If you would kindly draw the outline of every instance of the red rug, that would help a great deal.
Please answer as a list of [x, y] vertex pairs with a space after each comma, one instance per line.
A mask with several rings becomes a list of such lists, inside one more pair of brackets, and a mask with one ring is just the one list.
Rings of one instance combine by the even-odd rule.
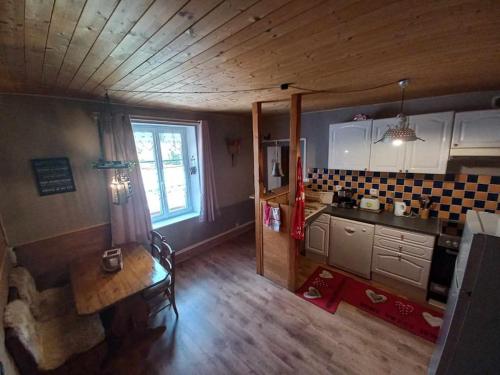
[[300, 297], [331, 313], [335, 313], [340, 302], [344, 301], [358, 308], [432, 342], [436, 342], [442, 320], [442, 314], [400, 297], [373, 287], [369, 285], [339, 273], [334, 272], [318, 266], [316, 270], [296, 293]]

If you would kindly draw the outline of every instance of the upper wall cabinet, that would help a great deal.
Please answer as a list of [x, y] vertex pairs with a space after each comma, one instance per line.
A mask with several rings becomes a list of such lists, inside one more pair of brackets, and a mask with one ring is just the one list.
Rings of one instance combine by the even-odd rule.
[[[495, 151], [499, 154], [500, 142], [500, 110], [486, 110], [482, 111], [476, 111], [456, 113], [453, 131], [452, 148], [451, 155], [468, 155], [472, 156], [491, 155], [491, 151]], [[490, 152], [483, 149], [490, 148]], [[468, 149], [476, 149], [474, 150], [466, 150]]]
[[391, 144], [381, 142], [375, 144], [375, 142], [382, 138], [389, 125], [392, 127], [397, 124], [397, 118], [389, 118], [385, 119], [373, 120], [371, 149], [369, 170], [373, 171], [394, 172], [402, 172], [404, 169], [405, 147], [404, 145], [400, 146], [395, 146]]
[[406, 143], [405, 167], [404, 170], [411, 173], [429, 173], [442, 174], [446, 173], [446, 168], [449, 156], [449, 152], [451, 140], [453, 119], [454, 112], [442, 112], [429, 114], [410, 116], [409, 119], [411, 128], [415, 130], [417, 136], [425, 140], [425, 142], [419, 140]]
[[333, 169], [362, 170], [368, 169], [369, 165], [371, 137], [372, 120], [365, 120], [334, 124], [330, 124], [329, 135], [329, 149], [328, 168]]

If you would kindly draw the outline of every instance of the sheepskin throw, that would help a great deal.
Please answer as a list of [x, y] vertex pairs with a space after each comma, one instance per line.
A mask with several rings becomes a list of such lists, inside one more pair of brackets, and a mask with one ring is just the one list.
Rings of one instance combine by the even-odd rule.
[[103, 341], [105, 337], [104, 329], [97, 314], [82, 316], [74, 314], [68, 314], [43, 322], [35, 321], [27, 304], [20, 299], [7, 304], [4, 316], [5, 326], [12, 328], [25, 348], [32, 354], [40, 370], [51, 370], [60, 366], [74, 354], [85, 352]]
[[40, 321], [45, 321], [55, 317], [75, 312], [73, 296], [69, 285], [63, 287], [47, 289], [41, 292], [38, 292], [33, 278], [27, 269], [23, 267], [14, 267], [9, 274], [9, 286], [17, 288], [20, 298], [28, 304], [34, 317]]

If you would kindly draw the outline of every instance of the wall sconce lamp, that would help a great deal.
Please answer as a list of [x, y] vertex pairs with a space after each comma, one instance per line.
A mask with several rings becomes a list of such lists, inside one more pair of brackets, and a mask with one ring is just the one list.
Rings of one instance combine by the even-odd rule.
[[114, 172], [110, 183], [112, 202], [113, 204], [118, 205], [126, 204], [132, 195], [132, 186], [129, 175], [129, 170], [135, 166], [135, 162], [109, 161], [100, 160], [100, 161], [93, 163], [93, 168], [101, 170], [113, 170]]
[[235, 156], [239, 155], [241, 144], [241, 139], [239, 138], [237, 139], [226, 139], [226, 144], [228, 152], [231, 156], [231, 164], [234, 168], [235, 164]]

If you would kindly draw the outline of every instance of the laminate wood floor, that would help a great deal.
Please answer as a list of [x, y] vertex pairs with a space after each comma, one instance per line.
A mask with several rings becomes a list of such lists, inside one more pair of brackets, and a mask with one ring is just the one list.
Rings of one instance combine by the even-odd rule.
[[253, 233], [249, 232], [178, 265], [176, 296], [180, 316], [177, 322], [172, 311], [167, 310], [157, 317], [157, 323], [165, 323], [168, 329], [160, 338], [147, 344], [136, 343], [138, 347], [143, 349], [140, 356], [122, 353], [122, 370], [124, 374], [278, 374], [424, 374], [433, 349], [432, 344], [392, 325], [377, 319], [345, 303], [341, 304], [336, 314], [332, 315], [309, 303], [255, 273], [254, 246]]

